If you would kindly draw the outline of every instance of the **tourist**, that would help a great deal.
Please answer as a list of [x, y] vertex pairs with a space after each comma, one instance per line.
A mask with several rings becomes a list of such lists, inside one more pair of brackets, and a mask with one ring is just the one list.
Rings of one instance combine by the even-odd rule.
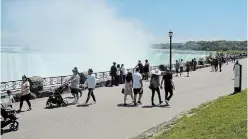
[[126, 77], [125, 76], [126, 83], [125, 81], [124, 95], [124, 106], [128, 105], [126, 103], [127, 94], [128, 95], [130, 95], [132, 99], [132, 102], [134, 102], [133, 94], [132, 89], [132, 73], [130, 72], [129, 71]]
[[162, 90], [162, 86], [164, 82], [165, 97], [165, 101], [167, 104], [168, 106], [169, 104], [169, 102], [173, 95], [173, 89], [175, 89], [175, 88], [174, 84], [172, 80], [172, 75], [171, 73], [167, 71], [165, 75], [164, 74], [161, 82], [161, 88]]
[[134, 69], [139, 68], [140, 71], [139, 71], [143, 78], [144, 74], [143, 76], [144, 71], [144, 67], [140, 60], [139, 59], [138, 63]]
[[176, 76], [178, 76], [180, 66], [178, 60], [176, 60], [175, 68], [176, 70]]
[[28, 111], [32, 110], [30, 100], [31, 95], [30, 92], [30, 84], [27, 77], [24, 75], [22, 77], [21, 92], [20, 102], [20, 106], [18, 111], [21, 112], [22, 107], [23, 105], [23, 101], [26, 101], [29, 107]]
[[[143, 89], [142, 76], [140, 73], [140, 69], [138, 68], [136, 68], [134, 73], [132, 77], [133, 77], [133, 84], [134, 100], [134, 105], [141, 104], [141, 100], [143, 92]], [[136, 104], [136, 99], [138, 94], [139, 94], [139, 98], [137, 103]]]
[[119, 86], [120, 81], [121, 69], [120, 64], [117, 64], [117, 69], [116, 76], [117, 74], [116, 78], [117, 86]]
[[192, 62], [193, 66], [193, 71], [197, 70], [196, 69], [197, 62], [195, 57], [193, 60], [193, 64]]
[[115, 85], [113, 84], [117, 85], [117, 71], [116, 62], [113, 62], [113, 65], [110, 70], [111, 80], [111, 86]]
[[72, 83], [71, 84], [71, 88], [70, 86], [71, 90], [71, 92], [75, 99], [73, 103], [78, 103], [79, 95], [78, 96], [79, 90], [80, 76], [78, 74], [78, 70], [76, 66], [72, 71], [73, 74], [72, 75], [68, 82]]
[[215, 70], [215, 62], [213, 58], [210, 58], [211, 70], [211, 72], [214, 72]]
[[7, 93], [9, 98], [8, 105], [10, 108], [13, 108], [12, 103], [16, 102], [15, 101], [15, 100], [10, 90], [8, 90]]
[[218, 58], [219, 71], [220, 73], [222, 70], [222, 66], [223, 60], [222, 56]]
[[179, 60], [180, 73], [180, 77], [183, 71], [183, 65], [184, 67], [183, 63], [183, 59], [182, 58], [180, 62]]
[[86, 87], [87, 85], [88, 89], [88, 96], [86, 101], [86, 105], [87, 104], [91, 96], [93, 100], [96, 104], [96, 101], [93, 91], [95, 89], [96, 85], [96, 80], [94, 75], [93, 74], [93, 70], [91, 69], [88, 70], [88, 75], [87, 79], [84, 84], [83, 86]]
[[190, 62], [188, 60], [185, 65], [186, 67], [187, 77], [189, 77], [190, 66]]
[[219, 71], [218, 70], [218, 58], [217, 56], [214, 60], [215, 72]]
[[127, 72], [124, 66], [124, 64], [122, 64], [121, 67], [121, 82], [124, 83], [125, 83], [127, 74]]
[[155, 106], [154, 101], [155, 92], [157, 92], [159, 100], [159, 104], [161, 104], [164, 102], [161, 100], [160, 89], [160, 85], [161, 87], [160, 82], [160, 78], [159, 80], [161, 73], [161, 71], [157, 69], [156, 69], [152, 71], [152, 75], [151, 76], [149, 88], [152, 90], [152, 94], [151, 98], [152, 106]]
[[144, 72], [145, 76], [144, 80], [148, 80], [149, 72], [150, 68], [150, 64], [149, 64], [148, 60], [145, 60]]

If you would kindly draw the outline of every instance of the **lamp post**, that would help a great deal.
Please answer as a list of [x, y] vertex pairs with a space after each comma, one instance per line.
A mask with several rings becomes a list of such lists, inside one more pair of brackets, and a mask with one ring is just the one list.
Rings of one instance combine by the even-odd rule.
[[172, 40], [173, 32], [171, 31], [169, 31], [170, 45], [170, 73], [172, 69]]

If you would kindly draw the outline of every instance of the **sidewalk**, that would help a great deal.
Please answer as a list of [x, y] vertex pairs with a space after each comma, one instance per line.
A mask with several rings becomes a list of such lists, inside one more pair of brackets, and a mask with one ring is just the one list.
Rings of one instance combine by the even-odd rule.
[[[148, 82], [144, 82], [144, 86], [143, 105], [141, 106], [129, 108], [116, 106], [123, 103], [123, 96], [121, 92], [122, 85], [118, 87], [107, 88], [105, 87], [96, 89], [95, 92], [97, 103], [86, 107], [77, 107], [73, 105], [66, 107], [51, 109], [44, 109], [46, 100], [48, 98], [37, 99], [32, 101], [33, 106], [33, 110], [28, 112], [20, 113], [20, 118], [19, 120], [20, 126], [18, 131], [9, 133], [5, 133], [2, 137], [4, 139], [52, 139], [56, 138], [63, 139], [122, 139], [130, 138], [139, 134], [144, 131], [165, 121], [168, 121], [181, 112], [192, 108], [204, 102], [233, 92], [234, 81], [232, 80], [234, 75], [233, 72], [233, 64], [229, 63], [229, 65], [223, 65], [223, 72], [210, 72], [210, 68], [203, 68], [191, 73], [190, 77], [185, 77], [186, 73], [184, 73], [183, 77], [175, 77], [174, 80], [176, 87], [174, 94], [174, 96], [170, 102], [171, 106], [170, 108], [164, 107], [157, 107], [151, 108], [146, 105], [151, 105], [150, 99], [151, 95], [151, 92], [148, 88]], [[239, 61], [243, 66], [243, 88], [247, 88], [247, 58]], [[84, 102], [88, 93], [85, 90], [83, 96], [80, 100], [80, 104]], [[23, 110], [27, 109], [27, 105], [24, 101], [24, 106]], [[161, 90], [163, 100], [164, 98], [164, 90]], [[157, 96], [155, 96], [155, 103], [158, 103]], [[18, 108], [19, 102], [13, 107]], [[73, 101], [73, 99], [68, 99], [69, 103]], [[65, 97], [71, 95], [66, 93]], [[130, 98], [127, 102], [131, 102]]]

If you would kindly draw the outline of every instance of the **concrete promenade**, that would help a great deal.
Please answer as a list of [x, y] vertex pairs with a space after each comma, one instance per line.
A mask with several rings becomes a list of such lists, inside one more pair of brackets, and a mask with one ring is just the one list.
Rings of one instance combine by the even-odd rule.
[[[174, 77], [176, 89], [170, 103], [171, 107], [149, 107], [151, 104], [151, 92], [148, 88], [148, 82], [144, 82], [144, 86], [143, 105], [136, 107], [121, 107], [117, 104], [123, 104], [123, 96], [120, 91], [123, 86], [108, 88], [105, 87], [96, 89], [95, 92], [97, 103], [88, 106], [78, 107], [76, 105], [72, 105], [65, 107], [50, 109], [44, 109], [47, 98], [32, 100], [33, 110], [28, 112], [19, 113], [19, 131], [6, 133], [2, 135], [2, 139], [127, 139], [137, 135], [144, 131], [165, 121], [168, 121], [181, 112], [192, 108], [202, 103], [233, 92], [234, 85], [233, 76], [234, 78], [233, 63], [229, 62], [229, 65], [223, 65], [223, 72], [210, 72], [210, 67], [201, 69], [190, 73], [190, 77], [185, 77], [186, 73], [183, 73], [183, 77]], [[247, 88], [247, 59], [243, 59], [239, 62], [243, 65], [243, 73], [242, 88]], [[88, 92], [84, 91], [83, 97], [80, 98], [79, 102], [84, 103]], [[23, 110], [27, 110], [27, 105], [24, 101], [24, 106]], [[163, 101], [164, 99], [164, 90], [161, 89]], [[158, 104], [157, 94], [155, 97], [155, 103]], [[18, 109], [19, 102], [13, 106]], [[74, 99], [66, 99], [71, 103]], [[71, 94], [67, 94], [63, 97], [71, 96]], [[131, 102], [130, 98], [127, 102]]]

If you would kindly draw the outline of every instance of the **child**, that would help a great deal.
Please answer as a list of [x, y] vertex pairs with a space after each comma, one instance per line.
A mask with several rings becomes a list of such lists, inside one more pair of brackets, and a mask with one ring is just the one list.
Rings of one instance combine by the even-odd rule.
[[12, 103], [16, 102], [15, 101], [13, 95], [12, 96], [11, 91], [8, 90], [7, 93], [9, 97], [9, 102], [8, 106], [12, 108], [13, 108]]

